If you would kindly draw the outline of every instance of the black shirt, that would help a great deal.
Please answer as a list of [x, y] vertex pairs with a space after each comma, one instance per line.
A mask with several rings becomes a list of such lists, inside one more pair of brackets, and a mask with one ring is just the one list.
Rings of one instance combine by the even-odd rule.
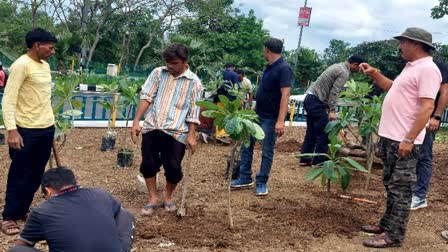
[[287, 62], [282, 57], [270, 65], [267, 65], [265, 69], [259, 86], [256, 95], [256, 112], [260, 117], [264, 118], [273, 119], [277, 119], [279, 112], [280, 108], [281, 92], [280, 88], [290, 87], [293, 80], [293, 73], [291, 68]]
[[94, 189], [80, 188], [51, 198], [32, 210], [19, 239], [31, 245], [39, 241], [46, 240], [48, 244], [50, 252], [97, 252], [101, 251], [114, 252], [121, 252], [121, 245], [115, 220], [116, 215], [120, 212], [121, 206], [109, 193], [98, 189]]
[[[437, 66], [441, 72], [442, 80], [441, 84], [443, 85], [448, 84], [448, 65], [445, 63], [437, 61], [434, 61]], [[437, 94], [435, 101], [434, 111], [433, 111], [432, 115], [434, 114], [437, 108], [438, 101], [440, 97], [440, 90]]]
[[218, 97], [219, 95], [223, 95], [227, 97], [231, 101], [235, 100], [237, 98], [236, 97], [230, 94], [228, 90], [228, 86], [231, 87], [236, 84], [239, 86], [239, 79], [237, 73], [229, 69], [227, 69], [222, 72], [223, 78], [223, 85], [218, 88], [216, 98], [215, 96], [214, 102], [218, 102], [219, 101]]

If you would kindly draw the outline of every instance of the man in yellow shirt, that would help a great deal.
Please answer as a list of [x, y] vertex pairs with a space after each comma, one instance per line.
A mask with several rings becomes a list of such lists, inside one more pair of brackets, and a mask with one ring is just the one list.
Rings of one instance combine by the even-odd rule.
[[9, 236], [20, 232], [17, 220], [26, 218], [28, 212], [35, 193], [39, 187], [45, 167], [50, 155], [54, 133], [54, 118], [51, 103], [51, 77], [50, 68], [46, 60], [55, 53], [54, 47], [57, 40], [53, 34], [41, 28], [36, 28], [26, 34], [25, 38], [28, 49], [27, 53], [18, 58], [10, 67], [10, 74], [3, 98], [2, 105], [4, 121], [8, 134], [7, 140], [9, 147], [9, 153], [11, 160], [7, 183], [3, 220], [1, 224], [1, 231]]

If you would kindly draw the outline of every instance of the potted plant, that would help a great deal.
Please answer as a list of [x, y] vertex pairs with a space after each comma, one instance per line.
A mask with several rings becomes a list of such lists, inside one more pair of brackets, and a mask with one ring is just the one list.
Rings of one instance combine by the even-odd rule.
[[[264, 139], [264, 133], [261, 127], [257, 124], [258, 120], [258, 116], [254, 111], [250, 110], [241, 109], [241, 100], [237, 98], [233, 101], [231, 101], [226, 97], [222, 95], [219, 95], [219, 100], [224, 104], [223, 108], [209, 101], [201, 101], [197, 102], [197, 105], [205, 108], [208, 110], [202, 112], [202, 116], [213, 118], [215, 125], [221, 128], [224, 128], [226, 132], [234, 142], [230, 149], [230, 170], [229, 174], [232, 174], [236, 157], [237, 157], [238, 149], [242, 144], [249, 147], [251, 138], [252, 137], [256, 140], [260, 140]], [[228, 191], [228, 212], [230, 228], [233, 228], [233, 222], [231, 206], [231, 184], [232, 176], [228, 176], [228, 183], [227, 187]]]
[[103, 85], [102, 88], [106, 93], [112, 95], [112, 101], [108, 100], [97, 101], [101, 106], [109, 112], [108, 126], [106, 133], [102, 136], [101, 147], [100, 146], [101, 151], [109, 151], [113, 150], [115, 146], [117, 133], [114, 128], [115, 124], [114, 125], [116, 115], [119, 108], [118, 100], [120, 95], [117, 92], [119, 87], [117, 81], [113, 81], [108, 85]]
[[125, 80], [120, 80], [119, 84], [121, 95], [119, 98], [119, 106], [123, 106], [123, 115], [126, 121], [125, 124], [124, 141], [124, 147], [120, 149], [117, 154], [117, 168], [124, 168], [132, 166], [134, 154], [132, 149], [128, 147], [127, 140], [128, 133], [127, 128], [128, 128], [129, 120], [133, 108], [137, 106], [139, 102], [138, 92], [140, 85], [134, 82], [130, 82]]

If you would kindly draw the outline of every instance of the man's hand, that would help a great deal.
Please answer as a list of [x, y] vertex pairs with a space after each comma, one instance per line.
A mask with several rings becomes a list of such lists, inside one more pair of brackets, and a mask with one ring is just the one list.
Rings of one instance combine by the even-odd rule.
[[13, 149], [20, 150], [24, 145], [23, 140], [20, 134], [17, 129], [13, 129], [15, 130], [8, 130], [8, 135], [7, 142], [10, 148]]
[[335, 111], [330, 111], [329, 113], [329, 117], [328, 115], [330, 121], [332, 121], [337, 119]]
[[429, 121], [428, 128], [427, 126], [428, 131], [437, 131], [439, 129], [440, 125], [440, 121], [434, 118], [431, 118]]
[[407, 156], [407, 155], [411, 153], [414, 146], [412, 143], [410, 143], [402, 141], [399, 145], [399, 148], [398, 152], [399, 156], [403, 158]]
[[367, 63], [362, 63], [360, 64], [359, 65], [359, 71], [362, 73], [370, 75], [375, 73], [379, 71], [375, 68], [374, 68]]
[[131, 138], [134, 143], [137, 143], [137, 138], [141, 132], [141, 127], [138, 121], [136, 123], [134, 120], [133, 125], [131, 129]]
[[285, 130], [285, 122], [283, 121], [277, 121], [275, 125], [275, 132], [278, 138], [279, 137], [280, 137], [284, 134]]
[[191, 150], [191, 154], [194, 154], [195, 150], [196, 152], [197, 142], [195, 133], [191, 134], [188, 134], [188, 136], [186, 140], [187, 147], [188, 146]]

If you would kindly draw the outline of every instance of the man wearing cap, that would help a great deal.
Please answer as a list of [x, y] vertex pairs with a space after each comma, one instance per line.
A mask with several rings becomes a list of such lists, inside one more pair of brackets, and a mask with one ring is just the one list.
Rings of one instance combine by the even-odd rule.
[[50, 155], [54, 133], [54, 118], [51, 103], [51, 77], [50, 68], [46, 60], [55, 53], [55, 44], [57, 40], [53, 34], [41, 28], [36, 28], [26, 34], [25, 38], [28, 49], [27, 53], [18, 58], [10, 67], [10, 75], [2, 101], [4, 123], [8, 133], [7, 140], [9, 147], [9, 154], [12, 161], [9, 170], [6, 189], [5, 205], [2, 215], [1, 231], [8, 235], [14, 235], [20, 231], [16, 221], [26, 217], [35, 193], [39, 186]]
[[419, 148], [423, 141], [425, 134], [425, 126], [429, 120], [434, 107], [434, 100], [440, 87], [441, 80], [441, 74], [430, 55], [431, 51], [435, 49], [432, 43], [432, 35], [423, 29], [414, 27], [406, 29], [401, 35], [393, 37], [399, 41], [399, 50], [403, 59], [408, 62], [398, 77], [393, 81], [384, 76], [376, 69], [366, 63], [360, 64], [361, 72], [369, 75], [379, 87], [388, 92], [383, 103], [379, 129], [380, 141], [380, 150], [384, 166], [383, 181], [387, 194], [387, 209], [378, 225], [366, 225], [361, 228], [366, 232], [381, 234], [383, 235], [364, 241], [363, 244], [368, 247], [382, 248], [391, 247], [399, 247], [404, 239], [412, 198], [412, 190], [416, 180], [416, 166], [419, 154]]

